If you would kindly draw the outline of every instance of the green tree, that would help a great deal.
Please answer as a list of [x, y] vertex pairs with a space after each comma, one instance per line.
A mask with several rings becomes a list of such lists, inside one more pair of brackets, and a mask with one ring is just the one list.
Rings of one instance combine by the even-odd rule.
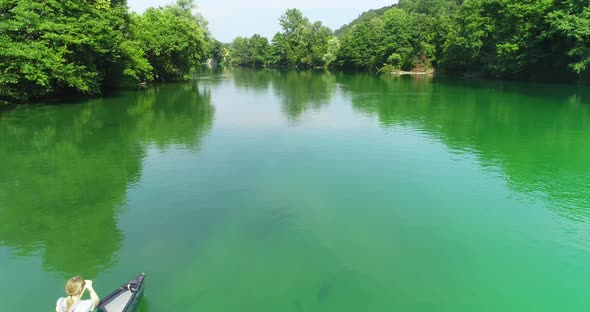
[[332, 38], [333, 34], [330, 28], [323, 26], [321, 22], [317, 21], [312, 24], [311, 29], [311, 33], [309, 39], [309, 46], [310, 54], [305, 63], [309, 66], [321, 66], [325, 64], [324, 57], [328, 50], [329, 42]]
[[300, 11], [296, 9], [288, 9], [285, 14], [280, 17], [280, 24], [283, 29], [283, 36], [285, 41], [286, 55], [286, 60], [288, 65], [297, 67], [298, 66], [309, 62], [307, 58], [309, 57], [309, 37], [311, 33], [311, 25], [308, 19], [302, 15]]
[[401, 57], [401, 62], [400, 66], [404, 69], [411, 69], [414, 58], [414, 48], [412, 40], [414, 21], [414, 17], [405, 11], [398, 8], [393, 8], [387, 11], [386, 11], [383, 17], [383, 43], [379, 50], [380, 50], [378, 57], [379, 63], [383, 63], [387, 57], [393, 53], [398, 53]]
[[550, 25], [548, 36], [555, 40], [552, 42], [557, 42], [565, 46], [566, 53], [569, 58], [569, 65], [576, 74], [588, 73], [588, 68], [590, 64], [590, 7], [588, 1], [568, 0], [554, 1], [555, 10], [547, 15], [547, 19]]
[[251, 59], [251, 53], [249, 45], [248, 38], [242, 37], [236, 37], [232, 42], [230, 46], [232, 59], [231, 59], [233, 64], [242, 65], [250, 65], [252, 60]]
[[454, 72], [482, 72], [487, 58], [493, 57], [489, 54], [492, 33], [495, 27], [492, 19], [482, 14], [483, 8], [483, 2], [479, 0], [472, 0], [464, 3], [454, 15], [452, 19], [452, 25], [449, 27], [447, 37], [443, 46], [443, 58], [441, 61], [443, 67], [449, 71]]
[[0, 101], [25, 101], [58, 93], [99, 94], [103, 88], [113, 85], [125, 75], [135, 79], [149, 79], [151, 68], [142, 56], [140, 45], [122, 31], [128, 27], [128, 19], [126, 1], [83, 1], [79, 0], [65, 1], [50, 0], [46, 1], [27, 1], [5, 0], [0, 2], [0, 16], [2, 20], [0, 24]]
[[438, 16], [450, 13], [464, 2], [464, 0], [399, 0], [398, 7], [409, 13], [420, 14], [430, 16]]
[[393, 54], [402, 58], [398, 66], [403, 69], [423, 70], [435, 67], [452, 74], [477, 75], [513, 79], [525, 79], [570, 80], [590, 77], [590, 7], [587, 0], [525, 0], [521, 1], [507, 0], [402, 0], [391, 8], [369, 11], [338, 31], [341, 47], [335, 64], [345, 67], [363, 69], [379, 68]]
[[252, 61], [254, 66], [261, 66], [269, 64], [270, 52], [270, 46], [267, 38], [263, 37], [258, 34], [254, 34], [249, 40], [249, 44], [251, 48], [252, 54]]
[[344, 37], [354, 26], [366, 23], [370, 21], [376, 17], [381, 18], [386, 11], [398, 4], [393, 5], [387, 6], [377, 9], [370, 10], [362, 13], [358, 18], [334, 31], [334, 35], [340, 38]]
[[398, 69], [401, 67], [402, 61], [403, 60], [401, 55], [397, 53], [392, 53], [387, 59], [387, 63], [394, 67], [394, 68]]
[[209, 44], [208, 43], [209, 49], [209, 57], [214, 60], [218, 63], [222, 63], [226, 61], [226, 56], [224, 56], [224, 48], [228, 48], [228, 45], [221, 42], [217, 40], [212, 38]]
[[496, 24], [494, 38], [496, 49], [496, 62], [489, 67], [492, 74], [499, 77], [517, 77], [522, 76], [526, 77], [529, 73], [534, 71], [534, 67], [547, 60], [546, 39], [543, 34], [549, 26], [545, 20], [547, 15], [552, 8], [553, 0], [524, 0], [516, 2], [505, 0], [500, 0], [496, 6], [489, 8], [493, 10], [499, 8], [496, 14], [492, 11], [487, 14], [494, 18]]
[[277, 32], [273, 37], [271, 42], [270, 55], [270, 63], [277, 65], [287, 65], [287, 55], [288, 47], [287, 42], [283, 33]]
[[336, 63], [344, 67], [360, 69], [372, 69], [378, 65], [382, 65], [384, 58], [383, 53], [383, 22], [381, 18], [375, 17], [370, 22], [354, 25], [340, 40], [341, 46]]
[[537, 1], [533, 0], [516, 1], [504, 0], [472, 0], [464, 3], [454, 16], [453, 23], [444, 46], [444, 54], [443, 66], [452, 71], [459, 71], [476, 72], [483, 75], [504, 78], [514, 78], [527, 79], [531, 77], [547, 76], [560, 71], [552, 68], [552, 64], [560, 60], [561, 56], [552, 54], [559, 51], [547, 34], [549, 27], [546, 16], [554, 9], [552, 0]]
[[251, 38], [239, 37], [235, 38], [231, 44], [232, 56], [232, 63], [238, 65], [242, 65], [258, 67], [266, 65], [270, 62], [271, 50], [267, 39], [255, 33]]
[[330, 66], [337, 58], [340, 48], [340, 43], [338, 37], [333, 37], [328, 41], [328, 45], [326, 53], [323, 55], [322, 59], [326, 67]]
[[155, 8], [148, 8], [143, 15], [132, 14], [133, 33], [140, 42], [148, 60], [154, 70], [154, 77], [161, 82], [181, 80], [190, 78], [190, 71], [205, 58], [208, 50], [207, 41], [207, 31], [200, 16], [192, 13], [195, 6], [192, 0], [179, 0], [176, 4]]

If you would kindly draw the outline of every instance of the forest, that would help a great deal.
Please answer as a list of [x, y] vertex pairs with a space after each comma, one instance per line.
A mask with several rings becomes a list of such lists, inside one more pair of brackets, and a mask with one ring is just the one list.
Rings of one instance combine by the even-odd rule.
[[211, 57], [213, 49], [217, 44], [208, 31], [206, 19], [194, 13], [195, 5], [192, 0], [178, 0], [175, 4], [148, 9], [142, 14], [130, 12], [126, 0], [63, 1], [59, 0], [36, 1], [28, 0], [0, 0], [0, 102], [24, 102], [45, 97], [74, 94], [95, 95], [124, 86], [154, 81], [165, 82], [190, 79], [191, 70], [203, 60]]
[[237, 37], [229, 46], [231, 53], [230, 62], [237, 65], [256, 66], [321, 67], [387, 72], [400, 70], [411, 71], [432, 71], [461, 76], [507, 79], [553, 81], [579, 81], [588, 79], [590, 60], [590, 0], [400, 0], [397, 4], [363, 13], [354, 21], [333, 32], [318, 21], [312, 23], [297, 9], [289, 9], [279, 19], [282, 30], [269, 41], [257, 35], [247, 38]]
[[209, 32], [206, 19], [196, 12], [194, 0], [178, 0], [175, 4], [149, 9], [141, 14], [129, 11], [126, 0], [80, 0], [64, 1], [0, 0], [0, 102], [12, 103], [70, 94], [97, 95], [123, 86], [190, 79], [192, 70], [210, 59], [226, 65], [260, 67], [323, 68], [368, 71], [387, 73], [399, 70], [433, 72], [470, 77], [566, 82], [585, 81], [590, 77], [590, 0], [402, 0], [390, 6], [365, 12], [355, 20], [334, 31], [317, 21], [312, 22], [297, 9], [290, 9], [277, 19], [282, 29], [270, 39], [255, 34], [250, 37], [237, 37], [230, 43], [220, 43]]

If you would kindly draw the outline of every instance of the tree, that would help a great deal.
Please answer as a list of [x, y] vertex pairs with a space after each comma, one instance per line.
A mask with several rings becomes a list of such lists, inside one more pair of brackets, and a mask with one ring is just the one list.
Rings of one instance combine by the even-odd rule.
[[123, 32], [128, 26], [126, 1], [97, 1], [91, 2], [78, 0], [66, 1], [49, 0], [45, 1], [28, 1], [6, 0], [0, 2], [0, 16], [3, 20], [0, 24], [0, 101], [25, 101], [58, 93], [99, 94], [111, 82], [118, 81], [124, 76], [136, 79], [149, 78], [150, 66], [142, 57], [143, 53], [137, 43]]
[[231, 45], [232, 55], [232, 63], [238, 65], [242, 65], [258, 67], [267, 65], [270, 61], [271, 51], [270, 46], [267, 39], [255, 33], [251, 38], [239, 37], [235, 38]]
[[190, 78], [190, 70], [196, 66], [206, 55], [208, 49], [207, 44], [207, 31], [198, 15], [193, 15], [192, 11], [195, 7], [192, 0], [180, 0], [175, 4], [157, 8], [150, 8], [142, 15], [132, 14], [133, 25], [133, 33], [141, 43], [142, 48], [145, 52], [146, 57], [154, 70], [154, 77], [160, 81], [170, 81], [181, 80]]
[[387, 57], [393, 53], [398, 53], [401, 57], [401, 62], [400, 66], [404, 69], [412, 69], [412, 64], [415, 57], [412, 39], [412, 29], [414, 22], [414, 17], [405, 11], [397, 8], [393, 8], [387, 11], [386, 11], [383, 17], [383, 43], [379, 50], [380, 50], [378, 57], [379, 63], [383, 63]]
[[249, 39], [249, 43], [252, 53], [252, 65], [257, 66], [261, 66], [269, 64], [270, 52], [270, 46], [268, 40], [264, 37], [260, 36], [259, 34], [255, 34]]
[[330, 66], [337, 58], [340, 48], [340, 43], [338, 37], [333, 37], [328, 41], [328, 45], [326, 53], [323, 55], [322, 59], [326, 67]]
[[552, 58], [546, 49], [546, 39], [543, 34], [548, 27], [546, 17], [552, 8], [553, 0], [522, 0], [517, 2], [506, 0], [499, 0], [496, 5], [489, 7], [487, 14], [495, 20], [494, 40], [496, 48], [496, 62], [489, 67], [492, 74], [499, 77], [525, 77], [539, 65], [546, 62], [548, 56]]
[[270, 55], [270, 63], [277, 65], [287, 65], [288, 63], [287, 59], [288, 47], [287, 42], [283, 33], [277, 32], [273, 37], [271, 42]]
[[476, 71], [481, 72], [484, 65], [489, 54], [490, 46], [490, 37], [495, 27], [491, 18], [482, 14], [483, 8], [483, 2], [479, 0], [466, 1], [453, 16], [452, 21], [452, 25], [449, 27], [447, 37], [442, 47], [443, 58], [441, 61], [443, 68], [452, 72], [471, 72]]
[[383, 61], [383, 31], [383, 22], [380, 18], [375, 17], [368, 23], [362, 23], [354, 26], [340, 39], [340, 50], [336, 63], [344, 67], [363, 69], [372, 69], [378, 65], [382, 65]]
[[307, 57], [309, 57], [309, 37], [311, 33], [311, 25], [308, 19], [304, 17], [300, 11], [296, 9], [288, 9], [285, 14], [280, 17], [280, 24], [283, 29], [283, 36], [285, 41], [286, 55], [286, 60], [288, 65], [297, 67], [303, 63], [309, 63]]
[[251, 65], [251, 51], [249, 51], [249, 43], [247, 38], [243, 37], [236, 37], [232, 42], [230, 46], [231, 47], [232, 63], [240, 65]]
[[561, 1], [555, 1], [555, 10], [547, 15], [547, 19], [550, 25], [547, 35], [556, 40], [552, 42], [558, 42], [566, 46], [565, 51], [569, 59], [569, 65], [576, 74], [588, 73], [588, 68], [590, 65], [590, 8], [587, 1], [565, 0]]
[[323, 57], [327, 53], [329, 40], [333, 37], [331, 29], [325, 26], [323, 26], [321, 22], [317, 21], [312, 24], [311, 28], [311, 32], [309, 38], [309, 56], [304, 63], [310, 66], [321, 66], [325, 64]]

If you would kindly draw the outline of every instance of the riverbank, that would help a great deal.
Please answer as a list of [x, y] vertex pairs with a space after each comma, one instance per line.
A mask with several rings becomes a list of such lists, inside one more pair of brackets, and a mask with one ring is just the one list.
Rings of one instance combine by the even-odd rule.
[[387, 72], [386, 71], [387, 74], [396, 76], [409, 75], [423, 75], [434, 76], [435, 72], [434, 70], [422, 71], [411, 71], [395, 70], [397, 71]]

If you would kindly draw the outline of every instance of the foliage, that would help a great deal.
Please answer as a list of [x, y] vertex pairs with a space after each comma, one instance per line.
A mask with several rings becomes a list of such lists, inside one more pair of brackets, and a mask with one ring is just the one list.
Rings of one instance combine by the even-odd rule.
[[6, 0], [0, 2], [0, 15], [2, 19], [0, 26], [0, 100], [13, 101], [25, 101], [32, 98], [42, 97], [53, 93], [72, 92], [87, 94], [99, 94], [105, 79], [120, 79], [123, 74], [133, 77], [145, 76], [149, 70], [148, 64], [135, 56], [143, 54], [137, 44], [118, 31], [128, 26], [125, 3], [120, 1], [97, 2], [77, 1], [26, 1]]
[[337, 60], [337, 64], [344, 67], [362, 69], [369, 69], [383, 61], [383, 55], [379, 55], [383, 45], [383, 21], [378, 18], [374, 18], [368, 23], [354, 26], [348, 33], [341, 38], [341, 48]]
[[[238, 37], [231, 44], [232, 63], [239, 65], [254, 66], [269, 65], [305, 68], [323, 66], [327, 66], [334, 61], [339, 46], [336, 41], [332, 41], [331, 46], [329, 42], [334, 38], [331, 30], [318, 21], [311, 23], [298, 9], [289, 9], [280, 17], [279, 21], [283, 31], [276, 34], [269, 44], [267, 39], [257, 35], [248, 38]], [[327, 49], [331, 49], [330, 54]]]
[[330, 66], [336, 59], [340, 49], [340, 42], [338, 38], [339, 37], [332, 37], [327, 43], [327, 48], [326, 52], [323, 56], [322, 59], [324, 63], [326, 66]]
[[356, 25], [362, 24], [368, 22], [376, 17], [381, 18], [385, 12], [396, 5], [395, 5], [386, 6], [379, 9], [375, 9], [364, 12], [360, 14], [358, 18], [334, 31], [335, 36], [340, 37], [340, 38], [344, 36]]
[[238, 65], [243, 65], [257, 67], [267, 65], [270, 61], [271, 52], [269, 43], [267, 39], [255, 33], [251, 38], [236, 37], [230, 46], [231, 52], [231, 62]]
[[230, 44], [223, 44], [213, 38], [207, 28], [207, 21], [199, 14], [195, 14], [194, 0], [179, 0], [174, 4], [146, 10], [144, 14], [129, 13], [126, 0], [62, 1], [0, 0], [0, 102], [20, 102], [61, 94], [99, 94], [107, 89], [116, 88], [128, 82], [171, 81], [190, 78], [190, 70], [206, 59], [248, 66], [283, 66], [304, 68], [336, 66], [370, 71], [388, 65], [398, 69], [423, 71], [433, 69], [451, 74], [476, 75], [510, 79], [577, 80], [590, 78], [590, 2], [583, 0], [400, 0], [398, 4], [366, 12], [334, 33], [320, 22], [312, 22], [296, 9], [288, 9], [279, 19], [282, 30], [270, 40], [258, 35], [247, 38], [237, 38]]
[[[582, 79], [590, 76], [590, 7], [587, 0], [403, 0], [383, 12], [367, 14], [372, 19], [360, 18], [346, 27], [346, 31], [339, 31], [340, 49], [335, 63], [344, 67], [370, 70], [385, 64], [407, 70], [428, 70], [434, 67], [452, 74], [477, 75], [511, 79], [562, 80]], [[393, 54], [400, 55], [399, 65], [393, 65], [391, 60], [386, 60]]]
[[65, 1], [1, 0], [0, 6], [0, 102], [21, 102], [58, 94], [99, 94], [106, 89], [119, 87], [128, 80], [138, 82], [149, 81], [153, 79], [166, 80], [187, 77], [188, 72], [207, 52], [207, 42], [211, 41], [206, 30], [206, 22], [201, 16], [190, 13], [194, 9], [193, 0], [179, 0], [177, 4], [155, 9], [150, 9], [143, 15], [129, 14], [126, 0], [105, 0], [89, 1], [75, 0]]
[[177, 4], [163, 7], [147, 9], [143, 15], [132, 14], [133, 26], [132, 31], [141, 43], [147, 59], [153, 68], [155, 78], [160, 81], [170, 81], [186, 79], [190, 78], [190, 70], [197, 65], [207, 52], [207, 33], [200, 18], [192, 13], [194, 6], [193, 2], [189, 0], [179, 0]]
[[279, 18], [280, 24], [283, 29], [283, 37], [285, 41], [284, 47], [286, 50], [284, 54], [286, 57], [285, 61], [288, 65], [297, 67], [299, 64], [309, 62], [308, 55], [309, 57], [308, 48], [309, 38], [311, 35], [311, 25], [308, 19], [302, 15], [300, 11], [296, 9], [290, 9]]
[[397, 53], [394, 53], [390, 55], [387, 60], [387, 63], [396, 68], [399, 68], [402, 63], [402, 57], [401, 55]]
[[433, 17], [425, 15], [412, 14], [398, 7], [393, 7], [385, 12], [381, 17], [375, 17], [367, 23], [356, 25], [342, 38], [342, 47], [338, 56], [338, 63], [343, 66], [365, 69], [379, 68], [387, 63], [387, 58], [393, 54], [400, 55], [395, 67], [407, 70], [419, 68], [424, 69], [429, 69], [436, 53], [434, 42], [435, 37], [433, 29], [436, 24]]
[[548, 14], [547, 21], [549, 22], [550, 28], [548, 32], [550, 37], [556, 37], [567, 43], [566, 53], [570, 58], [570, 66], [577, 75], [587, 71], [590, 64], [590, 3], [587, 1], [564, 0], [555, 2], [557, 9]]
[[208, 48], [208, 52], [206, 56], [206, 57], [216, 61], [218, 63], [222, 63], [226, 61], [227, 55], [224, 55], [224, 49], [227, 49], [228, 45], [221, 42], [213, 38], [210, 38], [208, 45], [207, 43]]

